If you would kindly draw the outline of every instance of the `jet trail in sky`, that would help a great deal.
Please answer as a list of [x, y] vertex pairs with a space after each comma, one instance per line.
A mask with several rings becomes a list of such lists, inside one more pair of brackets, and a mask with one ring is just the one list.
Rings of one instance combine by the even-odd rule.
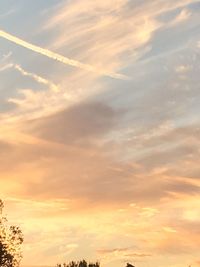
[[0, 37], [1, 37], [14, 43], [25, 48], [33, 51], [47, 57], [63, 63], [67, 65], [73, 66], [78, 68], [92, 72], [97, 73], [100, 75], [106, 76], [117, 79], [126, 80], [130, 80], [128, 79], [130, 78], [125, 75], [117, 73], [108, 72], [97, 69], [91, 65], [82, 63], [76, 60], [71, 59], [61, 55], [53, 52], [47, 49], [44, 49], [40, 47], [27, 42], [19, 38], [4, 31], [0, 30]]

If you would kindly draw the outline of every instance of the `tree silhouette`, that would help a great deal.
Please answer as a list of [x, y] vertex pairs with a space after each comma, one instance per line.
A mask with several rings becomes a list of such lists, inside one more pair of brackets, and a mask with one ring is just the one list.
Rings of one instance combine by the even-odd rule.
[[[67, 264], [65, 263], [61, 264], [57, 264], [57, 267], [100, 267], [100, 263], [99, 262], [93, 263], [88, 263], [84, 260], [80, 261], [72, 261]], [[136, 267], [132, 265], [133, 264], [127, 263], [126, 267]]]
[[18, 226], [8, 226], [6, 217], [3, 216], [3, 211], [4, 205], [1, 199], [0, 201], [0, 267], [18, 267], [21, 259], [22, 257], [21, 249], [21, 245], [23, 242], [23, 237], [22, 232]]
[[57, 267], [100, 267], [100, 263], [99, 262], [91, 263], [87, 263], [87, 261], [83, 260], [79, 261], [72, 261], [67, 264], [65, 263], [61, 264], [57, 264]]
[[133, 264], [127, 263], [126, 267], [136, 267], [132, 265]]

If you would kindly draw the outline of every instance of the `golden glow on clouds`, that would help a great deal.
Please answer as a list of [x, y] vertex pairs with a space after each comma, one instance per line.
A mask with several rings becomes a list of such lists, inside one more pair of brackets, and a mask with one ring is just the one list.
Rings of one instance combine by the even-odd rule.
[[[31, 36], [35, 44], [43, 36], [50, 36], [47, 50], [9, 34], [17, 31], [7, 27], [9, 33], [0, 30], [3, 53], [0, 63], [1, 95], [0, 110], [1, 127], [0, 134], [0, 180], [1, 196], [5, 201], [9, 221], [20, 224], [25, 235], [24, 254], [23, 265], [53, 265], [58, 262], [84, 258], [91, 260], [100, 259], [103, 266], [123, 266], [129, 261], [140, 267], [151, 265], [167, 267], [189, 265], [199, 266], [199, 207], [200, 203], [199, 160], [199, 105], [197, 101], [199, 97], [199, 51], [196, 30], [199, 25], [199, 11], [194, 4], [200, 2], [187, 0], [165, 1], [129, 1], [75, 0], [67, 1], [45, 11], [45, 22], [39, 20], [37, 32]], [[19, 45], [35, 52], [32, 56], [25, 50], [20, 50]], [[58, 61], [76, 68], [70, 68], [56, 63]], [[63, 57], [59, 54], [67, 54], [70, 58]], [[23, 35], [19, 28], [17, 36]], [[180, 31], [184, 33], [180, 39]]]

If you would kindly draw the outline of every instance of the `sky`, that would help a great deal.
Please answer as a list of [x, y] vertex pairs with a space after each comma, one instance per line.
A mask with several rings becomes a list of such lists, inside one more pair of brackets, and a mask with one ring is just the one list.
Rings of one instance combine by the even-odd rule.
[[139, 267], [158, 266], [167, 267], [200, 266], [199, 246], [200, 242], [200, 104], [200, 1], [196, 0], [52, 0], [45, 1], [39, 0], [0, 0], [0, 197], [5, 201], [5, 212], [10, 223], [20, 225], [25, 237], [22, 266], [53, 266], [60, 262], [83, 259], [94, 261], [99, 260], [102, 267], [120, 267], [129, 262]]

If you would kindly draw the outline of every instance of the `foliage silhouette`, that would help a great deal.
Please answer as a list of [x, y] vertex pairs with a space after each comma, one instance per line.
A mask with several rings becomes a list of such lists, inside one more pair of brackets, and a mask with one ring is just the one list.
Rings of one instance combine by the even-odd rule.
[[[72, 261], [67, 264], [65, 263], [61, 264], [57, 264], [57, 267], [100, 267], [100, 263], [99, 262], [93, 263], [88, 263], [84, 260], [80, 261]], [[126, 267], [136, 267], [132, 265], [133, 264], [127, 263]]]
[[132, 265], [133, 264], [127, 263], [126, 267], [136, 267]]
[[67, 264], [65, 263], [61, 264], [57, 264], [57, 267], [100, 267], [100, 263], [99, 262], [93, 263], [87, 263], [87, 261], [83, 260], [79, 261], [72, 261]]
[[3, 211], [4, 205], [2, 200], [0, 200], [0, 267], [18, 267], [21, 259], [22, 257], [21, 249], [21, 245], [23, 242], [23, 236], [22, 232], [18, 226], [8, 226], [6, 217], [3, 216]]

